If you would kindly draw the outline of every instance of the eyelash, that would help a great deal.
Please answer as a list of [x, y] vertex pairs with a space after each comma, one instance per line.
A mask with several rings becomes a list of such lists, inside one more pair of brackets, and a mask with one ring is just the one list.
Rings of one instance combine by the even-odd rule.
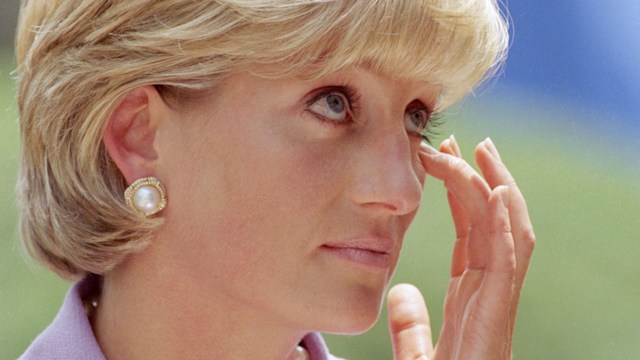
[[[330, 120], [311, 110], [307, 109], [307, 111], [319, 120], [325, 123], [333, 125], [335, 127], [349, 125], [353, 122], [354, 113], [358, 113], [360, 96], [357, 91], [348, 85], [340, 85], [338, 86], [331, 86], [321, 89], [310, 99], [306, 103], [307, 108], [308, 108], [322, 98], [333, 93], [339, 93], [345, 97], [347, 102], [347, 114], [349, 118], [348, 120], [342, 122]], [[424, 141], [432, 145], [431, 140], [435, 137], [441, 135], [439, 132], [434, 131], [437, 127], [441, 126], [444, 121], [442, 114], [432, 112], [431, 108], [423, 105], [424, 110], [430, 115], [426, 125], [422, 132], [415, 135], [418, 136]]]
[[425, 140], [428, 144], [433, 145], [432, 140], [436, 137], [442, 135], [437, 129], [442, 126], [445, 120], [443, 114], [439, 113], [432, 113], [430, 116], [426, 126], [420, 135], [420, 136], [424, 142]]
[[[337, 127], [337, 126], [350, 125], [353, 121], [354, 114], [358, 112], [359, 108], [359, 103], [360, 97], [356, 90], [346, 84], [341, 86], [331, 86], [320, 89], [311, 99], [306, 102], [307, 111], [318, 119], [324, 123], [327, 123]], [[338, 93], [344, 96], [346, 100], [347, 114], [348, 118], [347, 121], [339, 122], [328, 119], [317, 113], [309, 109], [316, 102], [324, 97], [331, 95], [334, 93]]]

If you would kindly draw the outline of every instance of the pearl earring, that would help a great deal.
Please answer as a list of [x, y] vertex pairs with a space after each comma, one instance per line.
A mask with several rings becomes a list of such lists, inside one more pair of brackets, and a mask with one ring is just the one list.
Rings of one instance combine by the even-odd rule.
[[126, 189], [124, 194], [127, 206], [137, 213], [144, 216], [150, 216], [159, 212], [166, 207], [166, 196], [164, 188], [156, 177], [147, 177], [139, 179], [134, 182]]

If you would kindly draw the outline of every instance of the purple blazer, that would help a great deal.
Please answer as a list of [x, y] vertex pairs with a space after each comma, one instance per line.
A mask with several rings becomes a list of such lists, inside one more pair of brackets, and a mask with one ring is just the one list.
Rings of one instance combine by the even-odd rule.
[[[90, 276], [72, 286], [67, 293], [63, 305], [53, 321], [31, 344], [19, 360], [41, 360], [48, 359], [71, 360], [106, 360], [96, 340], [89, 322], [81, 299], [98, 285], [97, 278]], [[341, 360], [330, 354], [320, 334], [316, 333], [310, 333], [303, 338], [302, 345], [308, 350], [311, 360]]]

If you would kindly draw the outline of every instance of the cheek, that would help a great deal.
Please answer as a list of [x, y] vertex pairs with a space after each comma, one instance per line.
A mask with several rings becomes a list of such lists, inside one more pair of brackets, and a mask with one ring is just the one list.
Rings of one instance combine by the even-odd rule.
[[[272, 150], [269, 156], [257, 159], [252, 169], [253, 179], [260, 185], [246, 185], [252, 188], [255, 197], [260, 199], [260, 204], [254, 204], [254, 209], [258, 214], [264, 226], [273, 233], [280, 234], [287, 231], [295, 234], [305, 230], [308, 236], [326, 225], [331, 213], [331, 209], [344, 186], [345, 176], [342, 163], [333, 152], [316, 151], [296, 146]], [[263, 223], [268, 220], [268, 224]]]
[[336, 199], [344, 183], [344, 169], [349, 167], [338, 159], [333, 151], [310, 150], [294, 146], [279, 146], [266, 142], [254, 141], [250, 144], [237, 144], [244, 140], [238, 140], [233, 151], [229, 147], [201, 152], [209, 155], [197, 161], [201, 166], [188, 165], [193, 167], [185, 173], [196, 174], [194, 178], [185, 178], [182, 197], [190, 198], [190, 204], [180, 204], [193, 214], [189, 231], [200, 229], [199, 237], [233, 239], [235, 247], [242, 247], [244, 251], [259, 251], [253, 242], [257, 239], [274, 242], [278, 242], [292, 234], [298, 234], [305, 229], [310, 232], [325, 225], [332, 202]]

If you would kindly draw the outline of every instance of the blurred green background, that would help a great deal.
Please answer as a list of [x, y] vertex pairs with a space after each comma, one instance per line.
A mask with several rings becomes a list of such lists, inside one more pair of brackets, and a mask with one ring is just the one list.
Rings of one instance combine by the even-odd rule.
[[[497, 91], [466, 102], [449, 113], [445, 124], [438, 130], [442, 135], [440, 141], [453, 132], [468, 158], [476, 143], [491, 135], [527, 198], [538, 241], [535, 253], [521, 299], [514, 349], [514, 359], [640, 359], [640, 185], [640, 154], [637, 150], [637, 140], [620, 131], [607, 130], [607, 125], [581, 122], [581, 109], [569, 105]], [[17, 236], [17, 219], [14, 195], [19, 143], [14, 84], [10, 76], [15, 66], [9, 48], [0, 52], [0, 206], [0, 359], [15, 359], [54, 317], [69, 285], [23, 257]], [[421, 210], [408, 235], [394, 282], [412, 282], [422, 289], [428, 304], [436, 337], [441, 323], [441, 311], [454, 235], [442, 185], [429, 178]], [[391, 359], [391, 352], [386, 327], [386, 313], [384, 309], [379, 324], [361, 337], [326, 336], [333, 354], [351, 359]]]

